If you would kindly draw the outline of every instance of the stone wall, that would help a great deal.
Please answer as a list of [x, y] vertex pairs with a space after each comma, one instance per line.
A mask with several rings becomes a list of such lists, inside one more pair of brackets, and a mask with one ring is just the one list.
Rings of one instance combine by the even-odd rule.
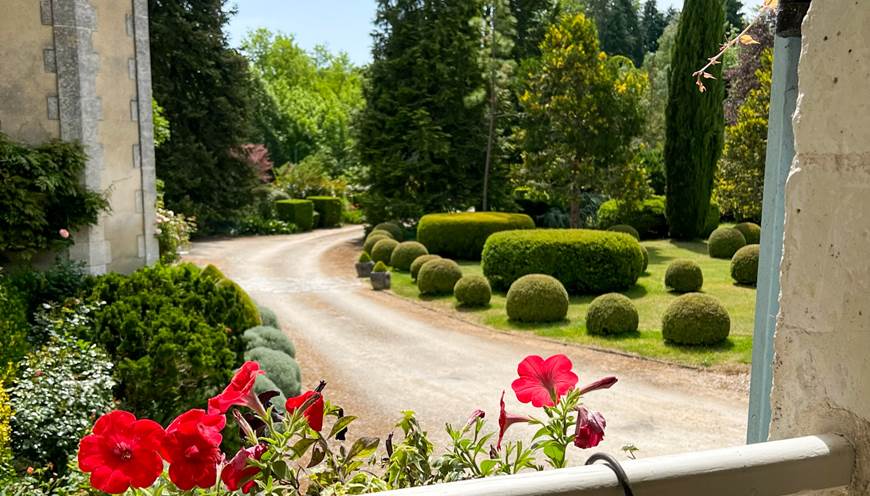
[[800, 63], [798, 107], [794, 118], [796, 155], [785, 187], [786, 213], [781, 279], [780, 311], [776, 330], [771, 432], [772, 439], [828, 432], [844, 433], [857, 447], [859, 462], [851, 494], [870, 494], [870, 29], [870, 9], [866, 3], [849, 0], [814, 1], [804, 21]]
[[4, 14], [0, 20], [0, 130], [14, 139], [36, 144], [54, 138], [82, 143], [89, 158], [83, 182], [92, 189], [107, 192], [112, 211], [103, 216], [99, 224], [76, 234], [70, 257], [85, 262], [93, 274], [109, 271], [129, 272], [159, 259], [154, 229], [155, 185], [151, 112], [150, 65], [148, 43], [147, 0], [4, 0]]

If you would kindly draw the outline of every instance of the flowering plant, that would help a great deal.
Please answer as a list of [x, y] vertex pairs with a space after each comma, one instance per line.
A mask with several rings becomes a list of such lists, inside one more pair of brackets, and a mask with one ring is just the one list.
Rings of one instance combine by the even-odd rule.
[[[335, 495], [358, 494], [543, 469], [540, 456], [553, 468], [566, 467], [566, 453], [572, 444], [579, 449], [597, 446], [604, 436], [605, 420], [600, 413], [589, 411], [579, 403], [583, 394], [615, 385], [616, 377], [605, 378], [579, 389], [571, 362], [564, 354], [547, 358], [528, 356], [518, 365], [518, 377], [511, 386], [518, 400], [543, 410], [542, 419], [508, 413], [502, 391], [497, 432], [486, 432], [485, 411], [476, 409], [461, 428], [446, 425], [450, 441], [443, 455], [433, 456], [434, 447], [412, 412], [406, 411], [397, 426], [403, 433], [402, 441], [395, 441], [392, 433], [386, 439], [383, 453], [378, 454], [379, 439], [365, 437], [346, 443], [347, 432], [355, 417], [345, 415], [342, 409], [324, 400], [325, 382], [279, 406], [270, 404], [278, 392], [254, 393], [255, 380], [263, 372], [255, 362], [244, 363], [223, 392], [208, 401], [208, 410], [196, 409], [181, 414], [165, 429], [151, 420], [137, 419], [129, 412], [113, 411], [98, 419], [92, 433], [81, 440], [78, 455], [80, 469], [90, 474], [92, 487], [115, 495], [126, 491], [136, 495], [206, 494], [216, 496], [230, 494], [296, 495], [307, 494]], [[228, 412], [244, 437], [244, 445], [229, 458], [220, 449]], [[526, 423], [538, 427], [530, 443], [504, 440], [505, 433], [514, 423]]]

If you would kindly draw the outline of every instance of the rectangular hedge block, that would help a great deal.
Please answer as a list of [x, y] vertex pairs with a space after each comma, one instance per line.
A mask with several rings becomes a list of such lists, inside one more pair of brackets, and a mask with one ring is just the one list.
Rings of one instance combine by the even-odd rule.
[[306, 198], [314, 203], [314, 210], [320, 214], [318, 227], [326, 227], [324, 228], [336, 227], [340, 224], [342, 215], [342, 203], [340, 199], [336, 197], [322, 196], [314, 196]]
[[303, 231], [308, 231], [312, 229], [314, 224], [314, 205], [312, 201], [295, 199], [281, 200], [275, 202], [276, 213], [279, 219], [286, 222], [293, 223], [298, 228]]

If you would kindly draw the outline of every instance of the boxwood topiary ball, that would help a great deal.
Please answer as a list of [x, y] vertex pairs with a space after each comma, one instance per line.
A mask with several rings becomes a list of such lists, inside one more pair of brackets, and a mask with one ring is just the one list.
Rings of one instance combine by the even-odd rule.
[[639, 322], [639, 316], [636, 308], [629, 298], [619, 293], [609, 293], [595, 298], [590, 305], [586, 317], [586, 326], [588, 334], [605, 335], [628, 333], [637, 331]]
[[363, 248], [364, 252], [369, 253], [371, 256], [373, 249], [374, 245], [378, 242], [382, 240], [388, 239], [392, 239], [382, 234], [378, 234], [373, 236], [368, 237], [364, 243]]
[[704, 345], [715, 344], [723, 341], [728, 337], [730, 330], [730, 318], [726, 310], [716, 298], [708, 295], [697, 293], [691, 293], [680, 296], [667, 307], [662, 319], [662, 334], [665, 341], [678, 344], [693, 345]]
[[396, 240], [384, 238], [377, 242], [373, 247], [371, 253], [371, 257], [374, 262], [382, 262], [389, 265], [393, 250], [400, 244]]
[[686, 293], [699, 291], [703, 285], [703, 274], [700, 266], [696, 263], [690, 260], [679, 259], [674, 261], [668, 266], [665, 276], [665, 286], [670, 290], [681, 293]]
[[376, 225], [373, 229], [373, 231], [383, 230], [388, 232], [392, 234], [393, 239], [399, 241], [403, 241], [403, 229], [397, 224], [393, 222], [384, 222]]
[[747, 245], [760, 244], [761, 228], [758, 224], [750, 222], [742, 222], [733, 227], [744, 235]]
[[257, 305], [260, 315], [263, 326], [275, 327], [276, 328], [280, 327], [278, 321], [277, 317], [274, 311], [267, 307], [261, 305]]
[[641, 244], [641, 248], [643, 256], [643, 262], [642, 269], [641, 273], [646, 273], [649, 263], [649, 254], [647, 248]]
[[478, 275], [469, 275], [461, 278], [454, 286], [454, 294], [460, 305], [469, 307], [482, 306], [487, 306], [490, 302], [492, 293], [489, 282], [485, 277]]
[[415, 259], [410, 266], [410, 271], [412, 279], [417, 280], [419, 272], [422, 266], [428, 261], [442, 258], [441, 256], [437, 255], [430, 254], [421, 256]]
[[623, 224], [620, 224], [609, 227], [608, 231], [616, 232], [620, 232], [624, 233], [629, 234], [635, 238], [636, 240], [640, 240], [640, 236], [638, 231], [633, 227], [629, 225]]
[[746, 245], [746, 240], [741, 232], [733, 228], [727, 227], [720, 227], [713, 231], [708, 240], [708, 253], [712, 258], [730, 259], [736, 251]]
[[462, 272], [460, 266], [454, 261], [449, 259], [439, 258], [427, 262], [420, 268], [417, 280], [417, 284], [421, 294], [426, 295], [452, 294], [456, 283], [462, 278]]
[[731, 275], [734, 280], [740, 284], [755, 285], [757, 281], [760, 247], [758, 244], [750, 244], [738, 250], [734, 255], [731, 261]]
[[390, 265], [394, 268], [403, 271], [408, 271], [414, 260], [421, 256], [428, 254], [428, 251], [424, 245], [415, 241], [408, 241], [398, 244], [391, 254]]
[[379, 235], [382, 236], [387, 237], [391, 239], [395, 239], [394, 235], [391, 232], [381, 229], [377, 230], [374, 230], [369, 233], [366, 237], [366, 239], [370, 238], [370, 237]]
[[286, 397], [297, 396], [300, 394], [301, 386], [301, 373], [298, 363], [291, 357], [284, 352], [262, 347], [258, 347], [247, 351], [244, 357], [246, 361], [256, 361], [265, 372], [267, 377], [275, 384]]
[[522, 277], [513, 282], [507, 293], [506, 310], [510, 320], [521, 322], [554, 322], [563, 320], [566, 316], [569, 304], [569, 299], [567, 291], [560, 281], [551, 276], [540, 274], [530, 274]]
[[260, 347], [281, 351], [290, 356], [295, 358], [296, 354], [295, 347], [290, 339], [280, 330], [276, 328], [267, 326], [257, 326], [245, 331], [242, 337], [248, 350]]

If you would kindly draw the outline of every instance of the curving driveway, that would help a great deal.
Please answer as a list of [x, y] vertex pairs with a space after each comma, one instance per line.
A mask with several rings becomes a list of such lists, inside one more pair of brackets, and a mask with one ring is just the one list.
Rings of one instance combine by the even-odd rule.
[[606, 375], [617, 375], [621, 381], [610, 390], [591, 393], [586, 399], [589, 407], [602, 412], [608, 422], [605, 440], [599, 448], [621, 456], [620, 447], [630, 443], [638, 447], [640, 457], [743, 444], [745, 438], [747, 402], [746, 377], [703, 372], [555, 343], [529, 336], [492, 331], [386, 293], [377, 293], [355, 278], [354, 266], [363, 230], [357, 226], [285, 236], [239, 238], [195, 243], [185, 259], [200, 264], [212, 263], [243, 286], [259, 303], [272, 308], [297, 347], [305, 385], [314, 386], [321, 377], [328, 381], [327, 398], [343, 406], [348, 414], [360, 416], [350, 434], [384, 437], [404, 409], [414, 410], [437, 444], [444, 441], [443, 423], [461, 424], [475, 408], [485, 409], [492, 425], [497, 418], [499, 394], [504, 388], [509, 410], [533, 413], [518, 405], [509, 388], [519, 361], [527, 354], [565, 353], [573, 360], [582, 384]]

